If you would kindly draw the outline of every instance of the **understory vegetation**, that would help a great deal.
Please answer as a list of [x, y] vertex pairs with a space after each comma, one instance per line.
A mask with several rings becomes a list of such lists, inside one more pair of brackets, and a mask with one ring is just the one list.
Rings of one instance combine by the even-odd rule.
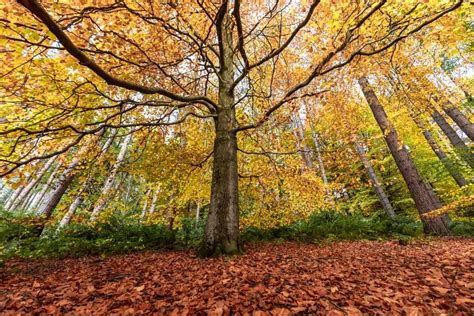
[[[143, 224], [124, 216], [115, 215], [106, 222], [97, 223], [93, 226], [85, 224], [74, 223], [59, 231], [53, 226], [47, 226], [41, 234], [44, 222], [33, 216], [15, 215], [5, 212], [0, 212], [0, 260], [12, 258], [26, 258], [30, 259], [75, 257], [86, 255], [107, 255], [149, 250], [195, 249], [199, 247], [205, 224], [203, 220], [197, 221], [193, 218], [184, 218], [178, 228], [170, 229], [164, 224]], [[410, 216], [399, 217], [396, 221], [389, 220], [381, 211], [368, 216], [357, 213], [347, 215], [330, 211], [324, 211], [319, 213], [315, 213], [305, 220], [301, 220], [291, 224], [265, 229], [254, 227], [247, 227], [241, 233], [242, 242], [248, 243], [274, 241], [272, 242], [295, 241], [313, 243], [322, 243], [339, 240], [357, 240], [361, 239], [374, 240], [394, 239], [404, 243], [414, 239], [429, 237], [423, 233], [422, 222]], [[474, 236], [474, 221], [469, 218], [458, 218], [449, 225], [454, 236]]]

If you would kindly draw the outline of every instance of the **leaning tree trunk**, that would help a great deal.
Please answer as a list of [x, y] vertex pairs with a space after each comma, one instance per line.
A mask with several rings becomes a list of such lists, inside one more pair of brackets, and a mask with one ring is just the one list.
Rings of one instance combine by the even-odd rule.
[[75, 176], [74, 169], [79, 165], [80, 161], [79, 159], [75, 159], [64, 171], [61, 175], [57, 182], [53, 191], [49, 195], [40, 209], [39, 214], [46, 219], [50, 218], [54, 210], [69, 187], [73, 180]]
[[374, 169], [372, 164], [368, 158], [363, 146], [359, 142], [358, 140], [355, 140], [354, 145], [360, 159], [369, 177], [372, 186], [385, 212], [390, 219], [394, 220], [396, 219], [396, 215], [393, 207], [385, 192], [385, 191]]
[[419, 173], [410, 155], [405, 147], [400, 142], [395, 128], [388, 118], [385, 111], [374, 92], [369, 85], [368, 81], [365, 77], [361, 77], [358, 81], [362, 89], [364, 95], [379, 126], [383, 134], [390, 151], [406, 183], [417, 208], [424, 226], [425, 232], [441, 235], [446, 235], [450, 234], [448, 226], [448, 216], [426, 216], [424, 214], [442, 207], [441, 203], [432, 189], [424, 180]]
[[15, 201], [10, 207], [8, 210], [10, 211], [14, 211], [26, 200], [30, 193], [41, 179], [51, 166], [57, 157], [55, 156], [51, 158], [50, 158], [34, 177], [32, 179], [24, 188], [19, 195]]
[[459, 155], [470, 167], [474, 169], [474, 157], [470, 149], [459, 136], [456, 132], [446, 120], [439, 112], [435, 110], [432, 114], [433, 119], [441, 129], [448, 139], [456, 151]]
[[236, 124], [234, 100], [232, 85], [234, 78], [234, 70], [232, 34], [231, 30], [232, 22], [224, 12], [223, 20], [217, 25], [220, 36], [221, 61], [219, 73], [219, 105], [214, 119], [215, 133], [213, 157], [213, 166], [210, 207], [206, 223], [204, 240], [200, 252], [201, 256], [210, 256], [222, 254], [234, 254], [242, 251], [239, 235], [238, 173], [237, 162], [237, 139], [235, 130]]
[[426, 127], [424, 123], [420, 117], [418, 117], [414, 114], [410, 115], [418, 127], [422, 130], [423, 135], [433, 151], [448, 171], [451, 176], [460, 187], [467, 185], [468, 183], [467, 181], [460, 172], [455, 165], [440, 146], [430, 131]]
[[450, 102], [446, 102], [443, 107], [443, 109], [446, 113], [473, 142], [474, 140], [474, 124], [469, 120], [467, 116], [463, 113], [456, 107]]
[[91, 214], [90, 223], [96, 221], [97, 217], [106, 205], [108, 201], [109, 196], [112, 192], [115, 179], [120, 168], [123, 163], [126, 154], [128, 149], [128, 147], [132, 137], [132, 133], [129, 133], [125, 138], [121, 144], [119, 153], [110, 173], [106, 180], [98, 200], [97, 201]]
[[[19, 186], [10, 197], [6, 202], [5, 206], [4, 207], [5, 210], [9, 210], [12, 205], [14, 204], [25, 188], [25, 186]], [[29, 183], [33, 176], [29, 175], [26, 181], [28, 183]]]
[[34, 209], [39, 205], [40, 205], [48, 190], [51, 186], [53, 181], [54, 181], [56, 174], [59, 169], [61, 165], [61, 164], [58, 163], [53, 170], [49, 176], [47, 181], [43, 186], [37, 196], [33, 199], [32, 203], [28, 206], [28, 210], [38, 213], [38, 212], [39, 211]]

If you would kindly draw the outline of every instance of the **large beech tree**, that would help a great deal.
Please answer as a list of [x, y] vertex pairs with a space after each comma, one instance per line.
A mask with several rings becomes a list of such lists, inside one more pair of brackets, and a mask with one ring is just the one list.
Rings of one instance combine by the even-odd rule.
[[0, 171], [4, 176], [26, 164], [67, 152], [82, 142], [106, 129], [151, 127], [180, 124], [191, 117], [212, 121], [214, 136], [211, 198], [201, 254], [208, 256], [221, 253], [231, 254], [241, 251], [239, 236], [238, 143], [255, 129], [272, 128], [273, 119], [280, 111], [292, 111], [291, 105], [296, 99], [317, 97], [324, 89], [320, 85], [327, 74], [386, 50], [462, 5], [462, 0], [421, 4], [416, 1], [300, 1], [173, 1], [92, 1], [82, 0], [61, 2], [53, 1], [20, 0], [6, 2], [1, 20], [7, 65], [12, 66], [2, 80], [2, 89], [7, 92], [2, 100], [10, 110], [0, 112], [7, 124], [2, 124], [1, 135], [7, 138]]

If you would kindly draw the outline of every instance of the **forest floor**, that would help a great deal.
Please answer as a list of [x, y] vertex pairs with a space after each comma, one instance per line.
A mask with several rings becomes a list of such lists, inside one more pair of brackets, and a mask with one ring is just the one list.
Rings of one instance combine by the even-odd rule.
[[313, 314], [346, 315], [361, 315], [365, 313], [423, 315], [449, 313], [466, 316], [474, 310], [474, 239], [434, 239], [414, 242], [406, 246], [390, 241], [352, 241], [336, 242], [320, 245], [285, 242], [249, 245], [245, 255], [225, 258], [199, 259], [190, 251], [149, 252], [107, 257], [86, 257], [75, 259], [28, 261], [10, 261], [0, 268], [0, 313], [109, 313], [132, 314], [147, 313], [180, 315], [195, 314], [225, 315], [232, 314], [274, 315]]

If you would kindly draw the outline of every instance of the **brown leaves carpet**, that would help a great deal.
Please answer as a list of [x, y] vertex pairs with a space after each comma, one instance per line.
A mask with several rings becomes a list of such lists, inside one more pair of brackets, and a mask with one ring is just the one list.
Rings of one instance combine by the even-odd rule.
[[249, 245], [245, 255], [230, 258], [198, 259], [193, 253], [176, 251], [122, 255], [107, 258], [89, 257], [77, 259], [38, 261], [9, 261], [0, 269], [0, 313], [44, 313], [101, 314], [105, 313], [134, 314], [145, 313], [183, 315], [207, 314], [212, 315], [246, 314], [255, 315], [360, 315], [364, 314], [405, 315], [437, 315], [442, 314], [469, 315], [474, 309], [474, 239], [439, 239], [430, 241], [421, 241], [405, 246], [392, 242], [361, 241], [335, 242], [323, 246], [294, 243]]

